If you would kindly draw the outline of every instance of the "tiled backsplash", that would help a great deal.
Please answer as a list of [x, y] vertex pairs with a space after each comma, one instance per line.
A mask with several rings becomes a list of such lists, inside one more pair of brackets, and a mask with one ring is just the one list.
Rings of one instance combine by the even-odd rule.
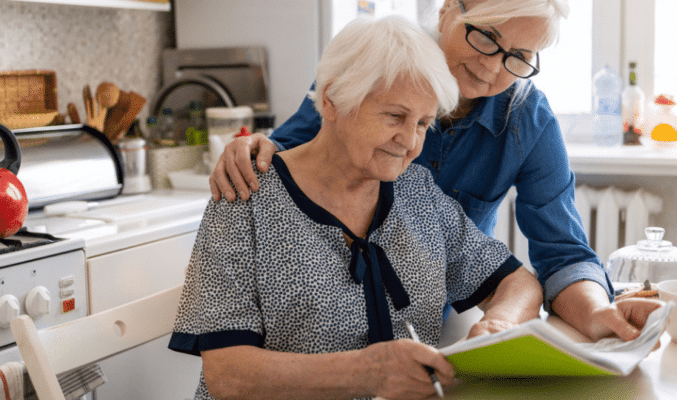
[[[144, 96], [149, 103], [161, 86], [161, 54], [163, 49], [173, 44], [170, 13], [142, 10], [11, 2], [0, 0], [0, 70], [46, 69], [55, 71], [57, 78], [58, 110], [65, 115], [68, 102], [75, 103], [82, 119], [85, 115], [81, 89], [88, 83], [94, 92], [101, 81], [110, 81], [127, 91], [132, 90]], [[145, 119], [149, 110], [147, 104], [139, 117]]]

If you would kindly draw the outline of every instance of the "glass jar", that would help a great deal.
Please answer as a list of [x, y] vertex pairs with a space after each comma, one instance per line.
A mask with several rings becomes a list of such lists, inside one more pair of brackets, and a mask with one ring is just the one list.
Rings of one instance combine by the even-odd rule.
[[645, 229], [647, 240], [641, 240], [635, 245], [627, 246], [613, 252], [609, 257], [608, 266], [609, 276], [612, 282], [629, 283], [641, 283], [647, 280], [654, 283], [670, 279], [677, 279], [677, 247], [674, 247], [670, 241], [663, 240], [665, 229], [658, 227], [649, 227]]
[[657, 97], [655, 101], [649, 104], [647, 109], [646, 124], [642, 137], [646, 137], [646, 141], [655, 149], [670, 149], [677, 148], [677, 108], [670, 96], [662, 95]]

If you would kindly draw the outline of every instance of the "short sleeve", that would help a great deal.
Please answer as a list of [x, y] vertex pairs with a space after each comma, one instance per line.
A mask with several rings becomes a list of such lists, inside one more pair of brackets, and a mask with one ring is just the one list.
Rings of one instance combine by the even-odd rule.
[[264, 333], [256, 286], [256, 272], [253, 217], [251, 203], [238, 200], [232, 203], [223, 200], [218, 203], [210, 200], [203, 217], [192, 253], [169, 347], [174, 350], [200, 356], [201, 351], [237, 345], [262, 346]]
[[464, 212], [461, 205], [455, 200], [446, 194], [435, 184], [431, 175], [427, 174], [426, 186], [432, 194], [431, 198], [437, 215], [444, 233], [447, 258], [447, 266], [446, 279], [448, 297], [447, 301], [460, 313], [478, 304], [494, 291], [504, 277], [518, 269], [523, 264], [514, 257], [505, 244], [488, 236], [478, 229], [472, 221]]

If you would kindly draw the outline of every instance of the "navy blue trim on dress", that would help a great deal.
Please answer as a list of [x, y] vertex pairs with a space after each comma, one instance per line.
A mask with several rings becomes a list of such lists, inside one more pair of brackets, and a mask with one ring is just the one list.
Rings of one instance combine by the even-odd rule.
[[191, 334], [179, 332], [173, 332], [168, 346], [172, 350], [193, 355], [200, 356], [202, 351], [242, 345], [248, 345], [263, 348], [264, 340], [263, 336], [255, 332], [247, 330], [233, 330], [229, 331], [212, 332], [200, 335]]
[[[272, 163], [288, 193], [299, 209], [315, 222], [321, 224], [340, 228], [353, 241], [350, 247], [351, 255], [349, 271], [355, 283], [362, 284], [364, 292], [368, 325], [368, 337], [370, 344], [394, 339], [394, 335], [385, 290], [390, 294], [394, 307], [399, 310], [410, 305], [410, 299], [383, 249], [378, 245], [356, 235], [337, 218], [329, 212], [309, 199], [297, 185], [282, 158], [275, 154], [272, 159]], [[366, 238], [384, 223], [394, 202], [394, 187], [393, 182], [380, 182], [379, 198], [376, 211], [367, 233]]]
[[453, 308], [459, 313], [467, 310], [477, 305], [495, 290], [503, 279], [518, 269], [523, 264], [518, 260], [512, 254], [498, 269], [483, 282], [477, 290], [466, 299], [457, 301], [452, 304]]

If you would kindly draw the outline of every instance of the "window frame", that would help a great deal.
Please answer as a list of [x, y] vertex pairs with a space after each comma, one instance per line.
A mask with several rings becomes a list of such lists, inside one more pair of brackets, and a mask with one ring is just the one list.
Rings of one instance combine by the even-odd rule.
[[[629, 73], [629, 63], [633, 61], [637, 62], [638, 85], [649, 98], [653, 97], [654, 91], [655, 31], [655, 0], [593, 0], [592, 75], [606, 64], [611, 66], [618, 71], [625, 86]], [[587, 1], [585, 0], [571, 0], [575, 1]]]

